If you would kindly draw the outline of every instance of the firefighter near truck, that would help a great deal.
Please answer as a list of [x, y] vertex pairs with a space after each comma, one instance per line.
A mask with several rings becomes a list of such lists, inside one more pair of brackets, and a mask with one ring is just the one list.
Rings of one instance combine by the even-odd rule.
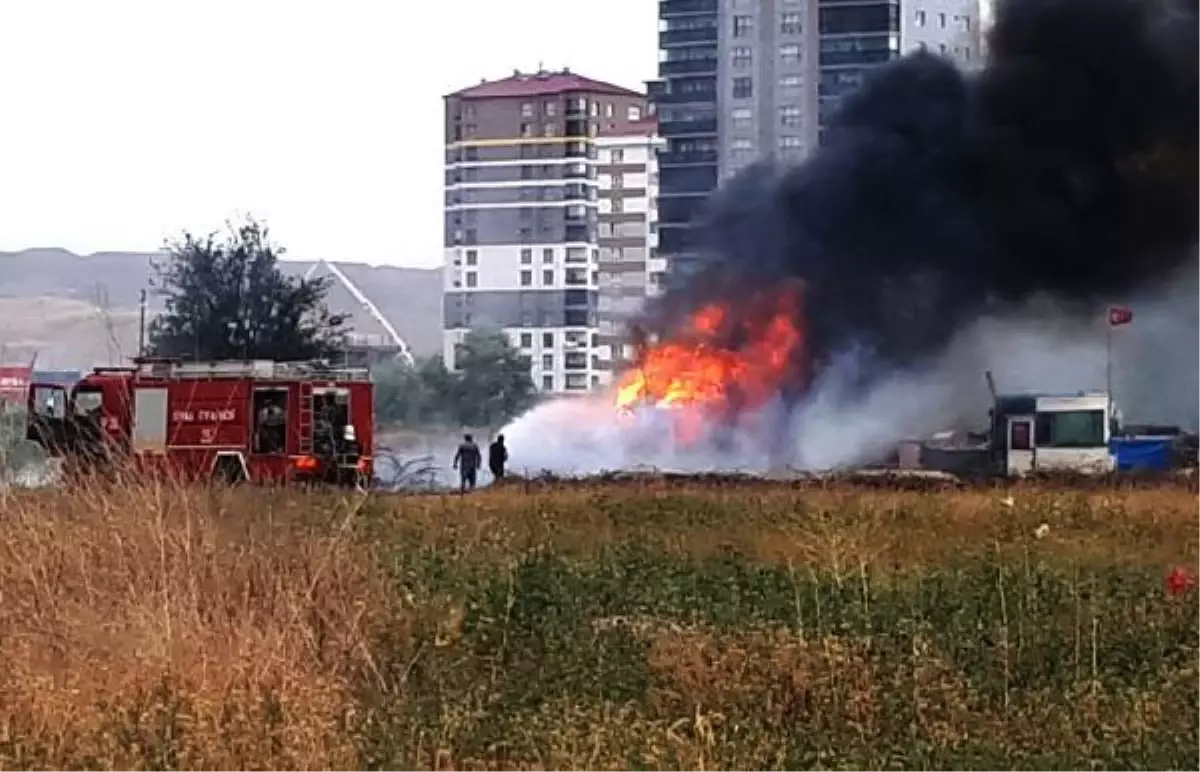
[[69, 389], [59, 384], [33, 382], [29, 388], [27, 436], [70, 469], [93, 471], [128, 469], [139, 476], [164, 477], [191, 482], [331, 484], [338, 486], [365, 486], [373, 476], [373, 385], [366, 370], [333, 368], [314, 362], [236, 361], [190, 362], [167, 359], [138, 358], [131, 367], [96, 368]]

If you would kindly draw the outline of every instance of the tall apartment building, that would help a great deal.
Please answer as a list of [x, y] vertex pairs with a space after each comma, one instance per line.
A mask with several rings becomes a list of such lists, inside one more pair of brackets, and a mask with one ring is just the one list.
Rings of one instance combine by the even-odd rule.
[[660, 251], [685, 274], [695, 247], [689, 243], [689, 226], [718, 182], [764, 157], [786, 162], [800, 160], [819, 144], [822, 125], [843, 97], [860, 87], [868, 70], [921, 46], [969, 66], [982, 59], [978, 34], [981, 0], [670, 0], [660, 0], [660, 78], [650, 84], [650, 99], [655, 104], [666, 148], [660, 157]]
[[547, 392], [583, 392], [603, 379], [598, 354], [600, 229], [599, 138], [643, 123], [647, 109], [644, 94], [565, 71], [512, 74], [510, 78], [478, 84], [446, 96], [443, 352], [447, 364], [453, 368], [456, 346], [471, 327], [492, 326], [505, 330], [517, 346], [531, 358], [534, 384]]
[[613, 373], [631, 360], [633, 354], [627, 342], [628, 323], [644, 308], [646, 300], [661, 291], [667, 262], [656, 254], [658, 244], [656, 203], [659, 187], [657, 157], [664, 144], [657, 134], [656, 120], [649, 119], [639, 123], [631, 123], [625, 129], [606, 132], [597, 138], [599, 204], [598, 327], [596, 359], [600, 370], [596, 385], [611, 383]]

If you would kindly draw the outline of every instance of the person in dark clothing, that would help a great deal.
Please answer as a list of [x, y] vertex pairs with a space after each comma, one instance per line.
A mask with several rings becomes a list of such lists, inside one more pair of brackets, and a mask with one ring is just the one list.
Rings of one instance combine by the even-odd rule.
[[505, 465], [508, 459], [508, 453], [504, 441], [504, 436], [500, 433], [489, 447], [489, 468], [493, 476], [497, 481], [504, 477], [505, 469]]
[[469, 488], [473, 490], [476, 484], [477, 472], [482, 462], [480, 449], [474, 442], [471, 434], [465, 434], [463, 442], [459, 445], [453, 461], [453, 468], [458, 469], [460, 473], [460, 489], [465, 492]]

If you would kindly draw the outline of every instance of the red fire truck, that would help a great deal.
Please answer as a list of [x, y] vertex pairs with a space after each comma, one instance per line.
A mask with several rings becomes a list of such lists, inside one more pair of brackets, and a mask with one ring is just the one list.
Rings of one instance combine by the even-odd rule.
[[131, 367], [97, 368], [68, 390], [60, 385], [33, 382], [28, 393], [28, 438], [45, 447], [50, 454], [85, 465], [128, 464], [139, 473], [187, 480], [217, 479], [229, 482], [317, 482], [341, 485], [361, 485], [372, 479], [373, 387], [366, 370], [334, 369], [317, 363], [279, 362], [267, 360], [198, 362], [141, 358]]

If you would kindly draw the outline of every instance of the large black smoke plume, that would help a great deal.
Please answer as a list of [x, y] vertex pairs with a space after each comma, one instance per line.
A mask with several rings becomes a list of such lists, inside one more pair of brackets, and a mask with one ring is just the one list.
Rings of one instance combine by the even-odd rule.
[[797, 325], [806, 332], [805, 352], [764, 423], [754, 415], [732, 417], [731, 447], [679, 447], [666, 440], [669, 416], [655, 409], [631, 430], [614, 425], [611, 396], [547, 403], [505, 428], [516, 468], [579, 472], [647, 465], [684, 470], [731, 468], [766, 470], [783, 462], [807, 469], [869, 462], [902, 440], [949, 428], [982, 428], [989, 399], [982, 373], [994, 368], [1000, 389], [1062, 391], [1102, 387], [1107, 380], [1106, 304], [1132, 303], [1136, 321], [1114, 335], [1114, 392], [1131, 419], [1197, 425], [1197, 337], [1198, 79], [1197, 0], [1000, 0], [990, 34], [987, 66], [968, 74], [932, 54], [914, 54], [877, 70], [827, 127], [824, 145], [798, 167], [752, 167], [714, 195], [696, 245], [705, 259], [698, 276], [666, 294], [646, 325], [667, 338], [681, 318], [716, 300], [728, 310], [725, 346], [738, 349], [739, 322], [755, 313], [752, 299], [799, 280], [804, 286]]
[[807, 162], [792, 168], [752, 167], [715, 195], [699, 246], [710, 260], [697, 278], [663, 298], [661, 321], [715, 298], [730, 298], [730, 286], [769, 287], [786, 278], [803, 278], [808, 349], [818, 369], [850, 346], [865, 353], [858, 367], [860, 385], [922, 363], [944, 351], [958, 332], [979, 317], [1046, 295], [1072, 314], [1102, 316], [1103, 303], [1166, 279], [1189, 263], [1197, 237], [1198, 169], [1197, 0], [1001, 0], [989, 38], [989, 59], [984, 70], [967, 75], [934, 54], [916, 53], [879, 69], [847, 100], [826, 130], [825, 143]]

